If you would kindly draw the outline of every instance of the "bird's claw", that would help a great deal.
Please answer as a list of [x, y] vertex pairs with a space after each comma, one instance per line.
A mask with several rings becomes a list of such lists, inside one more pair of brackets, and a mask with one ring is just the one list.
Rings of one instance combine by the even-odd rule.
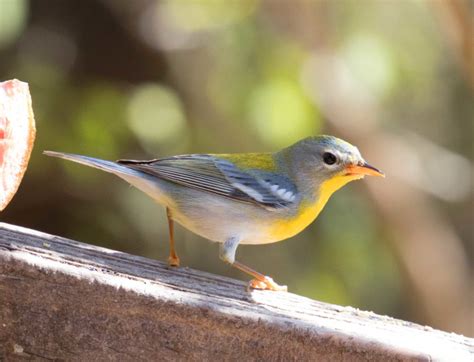
[[168, 265], [171, 267], [179, 267], [180, 265], [180, 259], [177, 257], [171, 257], [171, 255], [168, 259]]
[[286, 292], [287, 290], [287, 286], [283, 285], [279, 285], [273, 281], [274, 280], [270, 277], [266, 276], [265, 275], [264, 280], [254, 279], [249, 282], [248, 289], [270, 290], [275, 291], [282, 291]]

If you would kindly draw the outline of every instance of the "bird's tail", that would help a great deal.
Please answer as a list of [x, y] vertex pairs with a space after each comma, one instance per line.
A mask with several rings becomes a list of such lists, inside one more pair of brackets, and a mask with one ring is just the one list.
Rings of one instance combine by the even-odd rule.
[[116, 163], [114, 162], [86, 156], [52, 151], [43, 151], [43, 154], [68, 160], [88, 166], [92, 167], [111, 173], [121, 176], [143, 177], [144, 173]]

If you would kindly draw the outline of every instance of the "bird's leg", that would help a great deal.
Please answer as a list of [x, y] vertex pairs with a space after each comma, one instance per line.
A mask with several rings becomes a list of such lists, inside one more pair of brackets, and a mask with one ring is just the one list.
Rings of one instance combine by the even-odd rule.
[[273, 279], [260, 273], [245, 265], [235, 260], [235, 256], [236, 250], [240, 240], [237, 238], [230, 238], [223, 243], [220, 247], [220, 258], [224, 261], [230, 264], [234, 267], [256, 278], [249, 282], [249, 288], [260, 289], [278, 291], [287, 291], [287, 287], [279, 285], [273, 281]]
[[168, 221], [169, 233], [170, 250], [170, 254], [168, 260], [168, 264], [173, 267], [177, 267], [180, 265], [180, 261], [175, 249], [174, 232], [174, 223], [172, 217], [171, 210], [168, 208], [166, 208], [167, 217]]

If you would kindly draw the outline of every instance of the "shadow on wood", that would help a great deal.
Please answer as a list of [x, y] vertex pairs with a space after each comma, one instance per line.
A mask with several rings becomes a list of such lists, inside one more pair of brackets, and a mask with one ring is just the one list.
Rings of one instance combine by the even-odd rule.
[[0, 223], [0, 359], [16, 359], [117, 360], [331, 360], [470, 360], [474, 360], [474, 343], [472, 339], [355, 309], [318, 302], [289, 293], [261, 291], [247, 292], [243, 282], [186, 268], [171, 269], [164, 263], [86, 244], [11, 225]]

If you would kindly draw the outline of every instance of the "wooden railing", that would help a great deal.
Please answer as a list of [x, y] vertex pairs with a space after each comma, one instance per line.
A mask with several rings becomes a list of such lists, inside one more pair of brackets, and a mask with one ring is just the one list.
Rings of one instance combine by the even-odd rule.
[[37, 360], [191, 360], [289, 361], [340, 360], [429, 360], [474, 361], [474, 339], [355, 309], [318, 302], [291, 293], [260, 291], [248, 292], [243, 282], [186, 268], [171, 269], [161, 262], [98, 247], [16, 226], [0, 223], [0, 360], [32, 359]]

